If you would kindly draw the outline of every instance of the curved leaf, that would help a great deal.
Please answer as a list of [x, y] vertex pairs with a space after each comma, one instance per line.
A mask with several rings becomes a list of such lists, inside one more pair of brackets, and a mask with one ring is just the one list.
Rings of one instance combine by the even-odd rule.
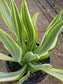
[[36, 47], [36, 44], [38, 40], [38, 34], [36, 26], [36, 21], [38, 17], [39, 13], [37, 13], [33, 16], [32, 21], [34, 27], [35, 33], [35, 41], [32, 46], [30, 50], [33, 50], [33, 52]]
[[33, 16], [32, 21], [35, 26], [36, 26], [36, 21], [38, 17], [39, 13], [37, 13]]
[[50, 27], [54, 25], [56, 21], [60, 20], [62, 18], [63, 8], [53, 20], [48, 27], [46, 31], [47, 32], [50, 28]]
[[30, 71], [28, 71], [28, 72], [23, 78], [22, 76], [22, 80], [21, 78], [17, 83], [17, 84], [21, 84], [26, 80], [27, 80], [30, 75]]
[[51, 27], [50, 28], [47, 33], [46, 31], [45, 34], [41, 42], [39, 47], [38, 48], [36, 52], [38, 54], [42, 57], [43, 56], [48, 55], [48, 52], [54, 49], [56, 46], [58, 38], [58, 36], [62, 28], [63, 24], [63, 18], [59, 19], [61, 20], [56, 21], [56, 23]]
[[24, 57], [24, 59], [28, 62], [32, 61], [36, 61], [45, 59], [49, 57], [49, 55], [46, 55], [41, 57], [40, 55], [36, 54], [35, 54], [32, 52], [27, 52]]
[[5, 45], [7, 49], [11, 54], [15, 61], [19, 62], [20, 64], [22, 54], [22, 50], [12, 38], [6, 33], [2, 30], [0, 28], [0, 41]]
[[0, 13], [3, 19], [12, 33], [16, 38], [16, 32], [15, 32], [13, 27], [12, 26], [10, 19], [10, 9], [6, 1], [7, 0], [0, 0]]
[[38, 41], [38, 34], [36, 26], [36, 21], [38, 17], [39, 13], [37, 13], [33, 16], [32, 21], [33, 25], [35, 30], [36, 42]]
[[23, 68], [18, 71], [14, 72], [7, 73], [1, 72], [0, 73], [0, 82], [4, 82], [17, 80], [21, 78], [24, 74], [26, 70], [26, 64]]
[[40, 70], [54, 77], [63, 82], [63, 69], [57, 69], [53, 68], [50, 64], [46, 64], [38, 65], [37, 64], [35, 65], [31, 63], [28, 64], [28, 65], [31, 72], [34, 72]]
[[28, 64], [29, 69], [31, 72], [35, 72], [39, 70], [48, 69], [52, 68], [53, 67], [49, 64], [41, 64], [43, 65], [39, 64], [32, 64], [31, 62], [29, 63]]
[[54, 77], [63, 82], [63, 69], [57, 69], [54, 68], [50, 69], [45, 69], [47, 70], [44, 69], [43, 71], [48, 74]]
[[1, 53], [0, 54], [0, 60], [8, 61], [12, 61], [15, 62], [15, 60], [11, 57], [8, 56]]
[[38, 61], [36, 60], [39, 59], [41, 57], [37, 54], [33, 54], [33, 52], [28, 52], [25, 54], [25, 58], [24, 59], [29, 62], [34, 60]]

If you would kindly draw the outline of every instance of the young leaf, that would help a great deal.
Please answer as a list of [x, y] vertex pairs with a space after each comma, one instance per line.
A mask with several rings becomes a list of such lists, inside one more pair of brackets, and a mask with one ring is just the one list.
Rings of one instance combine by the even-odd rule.
[[36, 26], [36, 21], [38, 17], [39, 13], [37, 13], [33, 16], [32, 21], [35, 26]]
[[15, 61], [19, 62], [20, 64], [22, 54], [22, 50], [14, 40], [6, 33], [2, 30], [0, 28], [0, 41], [5, 45], [7, 49], [11, 54]]
[[8, 56], [1, 53], [0, 54], [0, 60], [8, 61], [12, 61], [15, 62], [15, 60], [11, 57]]
[[57, 69], [53, 68], [50, 64], [46, 64], [38, 65], [36, 63], [36, 65], [29, 63], [29, 65], [28, 65], [30, 70], [32, 71], [30, 72], [34, 72], [39, 70], [43, 71], [48, 74], [58, 79], [63, 82], [63, 69]]
[[32, 21], [33, 25], [35, 30], [36, 42], [38, 41], [38, 34], [36, 26], [36, 21], [38, 17], [39, 13], [37, 13], [33, 16]]
[[35, 41], [32, 46], [30, 50], [33, 50], [33, 52], [36, 47], [36, 44], [38, 40], [38, 34], [36, 26], [36, 21], [39, 14], [40, 13], [36, 13], [33, 17], [32, 20], [33, 26], [35, 30]]
[[27, 52], [24, 57], [24, 58], [27, 62], [34, 61], [36, 62], [37, 61], [41, 59], [41, 60], [45, 59], [49, 57], [49, 55], [46, 55], [41, 57], [40, 55], [36, 54], [34, 54], [34, 53], [30, 51], [31, 52]]
[[35, 42], [36, 40], [36, 34], [37, 36], [36, 31], [36, 29], [35, 29], [33, 24], [32, 21], [31, 17], [28, 10], [27, 5], [25, 0], [23, 0], [21, 8], [21, 17], [25, 27], [28, 34], [28, 47], [30, 43], [31, 46], [32, 42]]
[[7, 73], [1, 72], [0, 73], [0, 82], [5, 82], [17, 80], [21, 78], [24, 74], [26, 70], [26, 64], [23, 68], [18, 71], [14, 72]]
[[25, 58], [24, 59], [29, 62], [34, 60], [38, 61], [36, 60], [40, 59], [40, 56], [37, 54], [33, 54], [33, 52], [28, 52], [25, 54]]

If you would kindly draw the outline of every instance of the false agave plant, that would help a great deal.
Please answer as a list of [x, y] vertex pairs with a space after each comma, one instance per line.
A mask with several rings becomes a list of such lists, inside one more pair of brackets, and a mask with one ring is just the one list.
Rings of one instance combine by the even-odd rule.
[[[63, 10], [60, 11], [60, 12], [54, 19], [50, 24], [45, 33], [44, 36], [41, 41], [39, 46], [36, 45], [36, 44], [38, 40], [38, 34], [35, 23], [36, 23], [36, 20], [39, 14], [40, 13], [36, 13], [33, 17], [32, 19], [29, 13], [27, 5], [25, 0], [22, 0], [21, 10], [20, 14], [17, 7], [14, 1], [15, 0], [9, 0], [10, 2], [10, 7], [8, 4], [6, 1], [7, 0], [0, 0], [0, 13], [4, 21], [8, 27], [9, 29], [12, 33], [17, 41], [17, 42], [13, 40], [13, 38], [0, 28], [0, 40], [4, 46], [6, 50], [6, 51], [10, 53], [12, 57], [10, 57], [0, 52], [0, 60], [16, 62], [20, 64], [22, 68], [20, 70], [13, 72], [8, 73], [2, 72], [0, 72], [0, 82], [3, 82], [19, 80], [17, 84], [21, 84], [23, 81], [27, 80], [28, 76], [29, 78], [30, 73], [32, 73], [36, 71], [40, 70], [58, 79], [63, 82], [63, 69], [57, 69], [52, 66], [53, 65], [47, 64], [37, 64], [37, 61], [41, 60], [46, 59], [50, 56], [49, 53], [51, 51], [56, 48], [57, 43], [58, 39], [58, 36], [62, 29], [63, 25], [63, 17], [61, 17], [62, 15]], [[28, 70], [28, 72], [24, 77], [24, 75], [27, 70]]]

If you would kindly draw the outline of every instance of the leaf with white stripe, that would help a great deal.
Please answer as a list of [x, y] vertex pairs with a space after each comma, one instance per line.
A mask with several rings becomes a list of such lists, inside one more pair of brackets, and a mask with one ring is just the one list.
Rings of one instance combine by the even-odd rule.
[[63, 69], [60, 69], [52, 68], [50, 69], [44, 69], [43, 71], [48, 74], [56, 78], [62, 82], [63, 82]]
[[12, 26], [10, 19], [10, 9], [6, 1], [7, 0], [0, 0], [0, 13], [3, 19], [12, 33], [16, 38], [16, 32], [15, 32], [13, 27]]
[[36, 50], [36, 44], [38, 40], [38, 34], [36, 25], [36, 21], [38, 17], [39, 13], [37, 13], [33, 16], [32, 21], [35, 32], [35, 40], [34, 44], [33, 44], [31, 49], [34, 51], [35, 48]]
[[25, 55], [24, 59], [29, 62], [34, 60], [38, 61], [36, 60], [40, 58], [41, 57], [37, 54], [33, 54], [33, 52], [27, 52]]
[[54, 25], [56, 21], [60, 20], [62, 18], [63, 8], [53, 20], [48, 27], [46, 31], [47, 32], [50, 28], [50, 27]]
[[50, 29], [46, 32], [45, 33], [45, 34], [39, 46], [36, 51], [36, 53], [40, 55], [40, 57], [44, 56], [49, 54], [49, 51], [53, 50], [56, 46], [57, 44], [58, 36], [63, 26], [63, 18], [59, 19], [61, 20], [56, 21], [54, 25], [50, 27]]
[[30, 51], [31, 52], [27, 52], [24, 57], [24, 58], [27, 62], [34, 61], [36, 62], [37, 61], [40, 59], [42, 60], [48, 58], [49, 56], [50, 55], [46, 55], [41, 57], [39, 56], [41, 55], [35, 54], [34, 53]]
[[33, 24], [35, 30], [36, 42], [38, 41], [38, 31], [37, 33], [36, 23], [39, 13], [37, 13], [33, 16], [32, 20]]
[[23, 68], [15, 72], [6, 73], [2, 72], [0, 72], [0, 82], [5, 82], [14, 81], [20, 79], [24, 74], [26, 70], [26, 64]]
[[30, 75], [30, 71], [28, 71], [28, 73], [17, 82], [17, 84], [21, 84], [25, 81], [27, 80]]
[[24, 47], [23, 43], [25, 43], [23, 39], [24, 38], [23, 31], [24, 30], [21, 22], [21, 18], [17, 7], [16, 8], [16, 3], [15, 5], [14, 0], [10, 0], [11, 8], [11, 13], [10, 13], [12, 25], [14, 29], [14, 30], [17, 34], [17, 41], [20, 46], [24, 49]]
[[22, 50], [14, 40], [6, 33], [2, 30], [0, 28], [0, 41], [5, 45], [7, 49], [10, 53], [14, 59], [16, 61], [20, 63], [22, 54]]
[[36, 27], [36, 23], [39, 13], [37, 13], [33, 16], [32, 21], [33, 23]]
[[29, 63], [28, 65], [31, 72], [35, 72], [39, 70], [40, 70], [54, 77], [63, 82], [63, 69], [57, 69], [52, 67], [52, 65], [48, 64], [41, 64], [43, 65], [38, 64], [40, 65], [36, 64]]
[[32, 21], [30, 14], [28, 10], [28, 8], [25, 0], [22, 1], [21, 12], [21, 17], [25, 27], [28, 34], [28, 43], [27, 43], [29, 47], [29, 43], [31, 45], [33, 41], [34, 43], [36, 40], [36, 29], [35, 29], [33, 24]]
[[0, 60], [8, 61], [12, 61], [15, 62], [15, 60], [11, 57], [8, 56], [1, 53], [0, 54]]

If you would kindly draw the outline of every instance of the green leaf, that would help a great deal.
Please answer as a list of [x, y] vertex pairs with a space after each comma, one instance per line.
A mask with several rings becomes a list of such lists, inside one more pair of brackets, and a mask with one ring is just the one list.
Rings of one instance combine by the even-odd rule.
[[6, 1], [7, 0], [0, 0], [0, 13], [3, 19], [12, 33], [16, 38], [16, 31], [15, 33], [14, 29], [11, 24], [10, 17], [10, 9]]
[[23, 29], [24, 31], [23, 26], [21, 22], [21, 18], [17, 7], [16, 8], [16, 3], [15, 5], [14, 0], [10, 0], [11, 8], [11, 13], [10, 17], [11, 15], [11, 20], [14, 30], [17, 34], [17, 39], [18, 43], [22, 48], [23, 49], [24, 49], [24, 45], [25, 43], [23, 39], [24, 35], [23, 37]]
[[48, 74], [54, 77], [63, 82], [63, 69], [57, 69], [54, 68], [50, 69], [44, 69], [43, 71]]
[[33, 23], [36, 27], [36, 23], [39, 13], [37, 13], [33, 16], [32, 21]]
[[49, 64], [41, 64], [43, 65], [39, 64], [32, 64], [31, 62], [29, 63], [28, 64], [29, 70], [32, 72], [36, 72], [36, 71], [45, 69], [48, 68], [46, 69], [50, 68], [49, 69], [53, 67]]
[[0, 60], [8, 61], [12, 61], [15, 62], [15, 60], [11, 57], [8, 56], [1, 53], [0, 54]]
[[[45, 59], [49, 57], [49, 55], [42, 56], [42, 57], [39, 55], [38, 54], [34, 54], [33, 52], [30, 51], [30, 52], [28, 52], [25, 54], [24, 58], [27, 62], [34, 61], [37, 62], [38, 60], [42, 60]], [[40, 57], [41, 57], [41, 58]]]
[[40, 70], [56, 78], [63, 82], [63, 69], [57, 69], [53, 68], [50, 64], [44, 64], [40, 65], [29, 63], [28, 65], [31, 72], [34, 72]]
[[28, 73], [17, 82], [17, 84], [21, 84], [26, 80], [27, 80], [30, 75], [30, 71], [28, 71]]
[[63, 8], [53, 20], [48, 27], [46, 31], [47, 32], [50, 28], [50, 27], [54, 25], [56, 21], [60, 20], [62, 18]]
[[24, 59], [29, 62], [34, 60], [38, 61], [36, 60], [39, 59], [41, 57], [37, 54], [33, 54], [33, 52], [28, 52], [25, 54], [25, 58]]
[[22, 54], [22, 50], [14, 40], [6, 33], [2, 30], [0, 28], [0, 41], [5, 45], [7, 49], [10, 53], [14, 59], [16, 61], [20, 63]]
[[26, 70], [26, 64], [23, 68], [15, 72], [6, 73], [2, 72], [0, 72], [0, 82], [5, 82], [17, 80], [21, 78], [24, 74]]
[[36, 26], [36, 21], [38, 17], [39, 13], [37, 13], [33, 16], [32, 21], [33, 25], [35, 30], [36, 42], [38, 41], [38, 34]]
[[25, 27], [28, 35], [28, 39], [27, 37], [28, 42], [27, 43], [29, 47], [29, 43], [31, 46], [32, 42], [35, 42], [36, 38], [36, 32], [35, 34], [36, 29], [35, 29], [33, 24], [32, 21], [31, 17], [29, 13], [27, 5], [25, 0], [23, 0], [21, 8], [21, 17]]
[[3, 43], [3, 46], [6, 52], [10, 54], [10, 53], [5, 45]]
[[36, 49], [36, 44], [38, 40], [38, 34], [36, 26], [36, 21], [38, 17], [39, 13], [37, 13], [33, 16], [32, 21], [34, 27], [35, 33], [35, 38], [36, 36], [34, 44], [33, 44], [31, 48], [34, 52], [35, 47]]
[[63, 18], [59, 19], [61, 20], [56, 21], [54, 25], [50, 27], [50, 29], [46, 32], [45, 33], [45, 34], [40, 44], [35, 53], [39, 54], [40, 56], [40, 57], [50, 54], [48, 52], [52, 50], [56, 47], [58, 38], [58, 36], [62, 28], [63, 24]]

